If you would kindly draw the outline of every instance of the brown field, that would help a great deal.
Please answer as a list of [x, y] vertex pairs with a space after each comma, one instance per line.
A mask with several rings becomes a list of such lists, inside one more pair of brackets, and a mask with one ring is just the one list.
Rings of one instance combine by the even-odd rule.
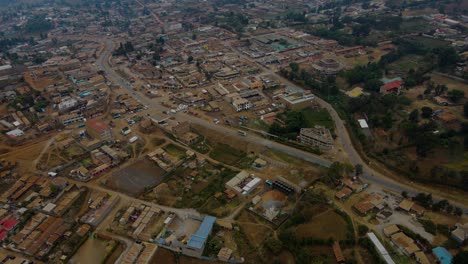
[[323, 261], [321, 263], [333, 264], [337, 264], [332, 247], [330, 246], [308, 246], [307, 248], [307, 252], [312, 256], [314, 256], [314, 259], [319, 259]]
[[237, 220], [245, 234], [247, 238], [253, 245], [257, 247], [263, 244], [263, 242], [269, 235], [272, 230], [270, 226], [262, 222], [256, 217], [250, 213], [245, 210], [241, 212], [241, 214]]
[[155, 263], [174, 264], [206, 264], [210, 263], [215, 264], [220, 264], [224, 262], [215, 262], [202, 260], [181, 255], [181, 256], [177, 258], [176, 256], [177, 255], [172, 252], [168, 250], [163, 248], [159, 248], [156, 253], [151, 263]]
[[342, 240], [346, 238], [346, 234], [347, 230], [346, 227], [346, 223], [344, 219], [333, 211], [329, 209], [329, 211], [319, 214], [312, 219], [308, 223], [298, 225], [295, 229], [296, 236], [301, 237], [299, 238], [310, 237], [323, 239], [327, 239], [331, 237], [337, 240]]

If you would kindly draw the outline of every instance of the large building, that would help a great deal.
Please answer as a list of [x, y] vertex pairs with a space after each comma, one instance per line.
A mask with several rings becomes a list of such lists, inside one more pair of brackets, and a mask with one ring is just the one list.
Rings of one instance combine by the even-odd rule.
[[333, 58], [324, 58], [311, 65], [313, 68], [317, 73], [328, 76], [333, 76], [338, 74], [343, 68], [343, 66], [341, 62]]
[[191, 236], [186, 246], [182, 250], [183, 253], [190, 256], [198, 257], [202, 256], [208, 237], [211, 233], [213, 226], [216, 221], [216, 218], [212, 216], [205, 216], [201, 224], [196, 233]]
[[91, 119], [93, 120], [88, 120], [86, 123], [86, 130], [89, 135], [95, 139], [99, 139], [105, 141], [112, 141], [113, 139], [110, 127], [103, 121], [95, 119]]
[[322, 150], [331, 150], [333, 147], [334, 141], [332, 136], [329, 130], [322, 126], [316, 126], [313, 128], [302, 128], [300, 132], [300, 139], [301, 143], [314, 147], [316, 147]]

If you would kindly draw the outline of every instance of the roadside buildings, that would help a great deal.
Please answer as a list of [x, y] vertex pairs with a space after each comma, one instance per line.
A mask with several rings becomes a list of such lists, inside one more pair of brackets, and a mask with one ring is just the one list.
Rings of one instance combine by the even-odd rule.
[[191, 236], [186, 246], [182, 248], [182, 252], [187, 255], [191, 256], [198, 257], [202, 256], [208, 237], [211, 233], [214, 224], [216, 220], [216, 218], [212, 216], [205, 216], [201, 224], [196, 233]]
[[86, 123], [86, 130], [89, 135], [95, 139], [98, 139], [104, 141], [112, 141], [113, 139], [110, 127], [103, 121], [95, 119], [91, 119], [93, 120], [88, 120]]
[[334, 141], [332, 136], [329, 130], [322, 126], [317, 125], [313, 128], [301, 128], [300, 133], [300, 139], [301, 143], [314, 147], [316, 147], [322, 150], [331, 150], [333, 147]]

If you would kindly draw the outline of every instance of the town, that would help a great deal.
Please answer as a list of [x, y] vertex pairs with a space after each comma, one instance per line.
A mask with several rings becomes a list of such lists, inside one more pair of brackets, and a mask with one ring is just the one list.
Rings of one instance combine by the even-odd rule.
[[398, 263], [468, 263], [468, 97], [468, 1], [384, 1], [380, 0], [254, 1], [239, 0], [177, 1], [143, 0], [22, 0], [16, 1], [0, 0], [0, 189], [0, 263]]

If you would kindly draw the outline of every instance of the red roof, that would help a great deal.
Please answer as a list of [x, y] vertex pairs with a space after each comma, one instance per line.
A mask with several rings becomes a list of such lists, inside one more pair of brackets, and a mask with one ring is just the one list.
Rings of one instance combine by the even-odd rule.
[[17, 220], [13, 219], [5, 219], [7, 220], [0, 221], [0, 226], [1, 224], [2, 229], [7, 230], [9, 230], [13, 228], [18, 222]]
[[400, 89], [402, 87], [403, 83], [403, 81], [397, 80], [390, 82], [382, 86], [382, 88], [383, 88], [388, 91], [389, 90]]
[[0, 230], [0, 241], [2, 241], [7, 235], [8, 231], [6, 230]]
[[87, 121], [87, 125], [93, 129], [98, 132], [102, 132], [108, 129], [109, 128], [107, 124], [104, 122], [100, 120], [94, 119]]

